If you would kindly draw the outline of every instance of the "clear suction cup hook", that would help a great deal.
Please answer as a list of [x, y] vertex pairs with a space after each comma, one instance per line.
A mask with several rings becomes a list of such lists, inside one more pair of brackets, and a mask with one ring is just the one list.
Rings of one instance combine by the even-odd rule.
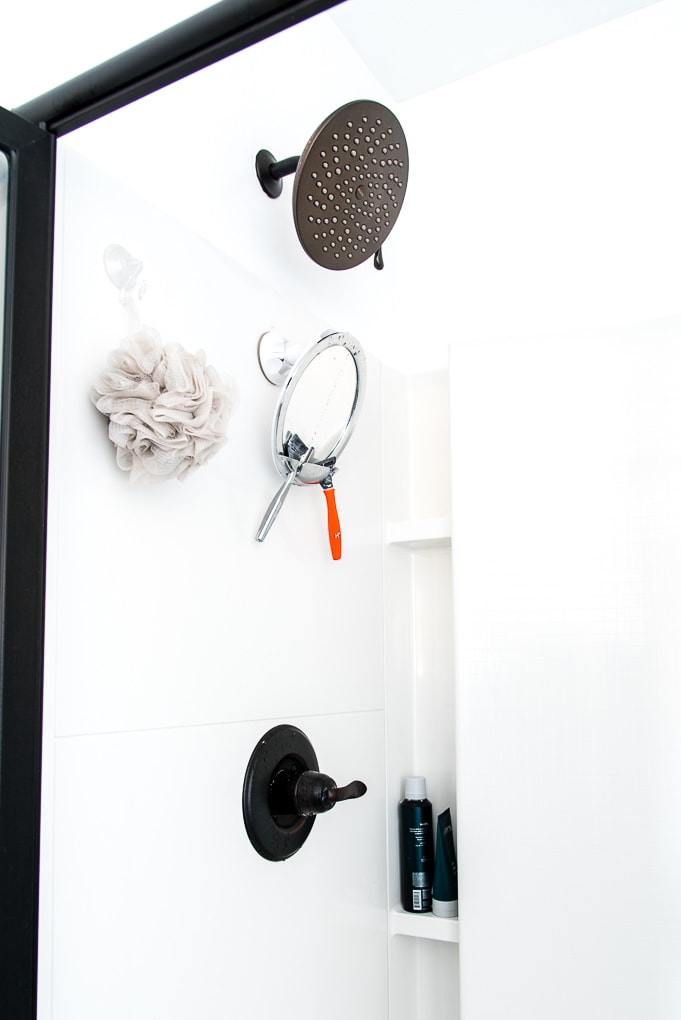
[[[122, 302], [130, 298], [131, 294], [137, 283], [143, 268], [143, 264], [140, 260], [133, 258], [125, 248], [117, 244], [111, 244], [105, 249], [103, 258], [105, 271], [110, 281], [119, 292]], [[139, 299], [143, 296], [145, 286], [142, 281], [138, 294]]]

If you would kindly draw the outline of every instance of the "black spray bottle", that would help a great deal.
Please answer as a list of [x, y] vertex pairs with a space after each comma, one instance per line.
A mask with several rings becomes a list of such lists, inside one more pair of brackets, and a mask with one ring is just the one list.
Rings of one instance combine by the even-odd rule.
[[410, 777], [405, 779], [404, 798], [399, 805], [399, 828], [401, 899], [403, 908], [410, 912], [429, 912], [432, 908], [432, 888], [434, 864], [432, 806], [426, 797], [426, 782], [424, 777]]

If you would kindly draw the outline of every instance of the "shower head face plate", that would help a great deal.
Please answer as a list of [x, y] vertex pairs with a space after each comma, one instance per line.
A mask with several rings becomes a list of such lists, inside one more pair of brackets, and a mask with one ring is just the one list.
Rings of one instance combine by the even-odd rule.
[[344, 270], [360, 264], [377, 252], [392, 229], [402, 206], [408, 178], [408, 153], [405, 135], [395, 115], [383, 105], [373, 101], [358, 100], [341, 107], [325, 120], [307, 144], [300, 158], [294, 181], [293, 200], [294, 221], [300, 242], [309, 256], [322, 267], [333, 270]]

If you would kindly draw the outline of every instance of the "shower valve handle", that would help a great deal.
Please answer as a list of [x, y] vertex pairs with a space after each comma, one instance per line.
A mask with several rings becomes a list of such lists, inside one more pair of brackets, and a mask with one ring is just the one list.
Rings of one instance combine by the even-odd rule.
[[291, 724], [280, 724], [270, 729], [257, 743], [251, 755], [244, 779], [242, 807], [247, 834], [255, 850], [264, 858], [271, 861], [285, 861], [300, 849], [311, 832], [317, 815], [329, 811], [337, 801], [362, 797], [367, 791], [367, 786], [357, 779], [340, 789], [331, 777], [318, 771], [318, 760], [312, 744], [303, 732]]
[[327, 775], [314, 771], [305, 771], [299, 776], [295, 785], [294, 800], [297, 813], [302, 816], [314, 815], [328, 811], [339, 801], [359, 798], [367, 792], [366, 784], [358, 780], [352, 782], [343, 787], [339, 788], [333, 779]]
[[356, 780], [343, 787], [336, 787], [329, 792], [329, 797], [335, 803], [341, 801], [360, 798], [367, 792], [367, 787], [362, 781]]

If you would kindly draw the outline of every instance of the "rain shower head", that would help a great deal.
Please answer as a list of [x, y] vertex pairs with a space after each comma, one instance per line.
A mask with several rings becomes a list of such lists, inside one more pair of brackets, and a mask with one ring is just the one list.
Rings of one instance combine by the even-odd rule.
[[256, 157], [256, 172], [264, 192], [274, 199], [282, 193], [282, 177], [295, 172], [293, 192], [293, 213], [297, 233], [303, 249], [320, 266], [333, 270], [343, 270], [362, 263], [373, 255], [376, 268], [383, 269], [382, 245], [394, 225], [403, 203], [408, 177], [408, 154], [405, 136], [399, 121], [391, 111], [378, 102], [359, 100], [344, 105], [326, 118], [309, 140], [301, 156], [278, 161], [268, 150], [260, 150]]

